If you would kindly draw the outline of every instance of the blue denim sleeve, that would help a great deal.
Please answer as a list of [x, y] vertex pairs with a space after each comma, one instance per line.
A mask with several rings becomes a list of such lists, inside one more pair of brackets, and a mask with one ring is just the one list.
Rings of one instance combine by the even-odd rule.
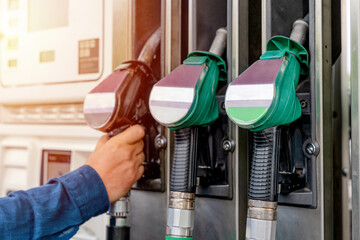
[[18, 191], [11, 193], [8, 197], [0, 198], [0, 239], [68, 239], [76, 233], [80, 224], [95, 216], [105, 212], [109, 206], [109, 201], [106, 189], [101, 179], [95, 170], [89, 166], [85, 165], [78, 169], [58, 178], [50, 179], [46, 185], [35, 188], [25, 191]]

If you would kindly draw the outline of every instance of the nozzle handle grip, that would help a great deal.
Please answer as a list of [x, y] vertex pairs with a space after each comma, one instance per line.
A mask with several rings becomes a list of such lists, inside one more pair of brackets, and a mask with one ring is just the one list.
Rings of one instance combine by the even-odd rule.
[[176, 192], [180, 192], [195, 193], [196, 189], [196, 180], [197, 156], [198, 128], [194, 127], [182, 128], [184, 129], [175, 130], [174, 149], [173, 161], [172, 165], [170, 181], [170, 190]]
[[251, 166], [249, 188], [249, 199], [254, 200], [277, 202], [277, 191], [279, 156], [280, 136], [280, 132], [279, 127], [272, 127], [258, 132], [254, 132], [253, 139], [253, 152]]

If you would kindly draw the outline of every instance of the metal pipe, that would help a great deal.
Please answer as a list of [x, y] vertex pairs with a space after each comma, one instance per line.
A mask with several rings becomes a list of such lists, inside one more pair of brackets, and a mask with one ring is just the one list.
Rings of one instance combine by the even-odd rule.
[[161, 39], [161, 28], [159, 27], [151, 36], [147, 41], [144, 46], [138, 58], [138, 60], [143, 62], [149, 65], [150, 66], [155, 54], [157, 48], [159, 47]]
[[299, 19], [294, 22], [292, 31], [289, 38], [297, 42], [302, 45], [303, 45], [306, 43], [308, 32], [309, 26], [308, 21], [305, 20], [308, 19], [308, 15], [303, 19]]
[[210, 52], [220, 57], [221, 57], [224, 52], [226, 48], [227, 38], [227, 29], [225, 28], [220, 28], [216, 31], [216, 35], [213, 41], [209, 51]]

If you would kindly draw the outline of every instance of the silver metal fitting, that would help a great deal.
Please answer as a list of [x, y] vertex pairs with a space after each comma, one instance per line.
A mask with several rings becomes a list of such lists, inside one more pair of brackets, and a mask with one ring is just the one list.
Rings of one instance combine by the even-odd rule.
[[306, 147], [306, 151], [309, 155], [313, 155], [315, 151], [316, 148], [314, 144], [313, 143], [309, 143]]
[[229, 152], [233, 152], [235, 149], [235, 144], [233, 140], [229, 140], [227, 139], [225, 140], [224, 140], [222, 144], [223, 148], [224, 151]]
[[247, 218], [246, 231], [246, 240], [275, 240], [276, 232], [276, 221], [271, 221], [261, 220], [257, 219]]
[[195, 193], [175, 192], [171, 191], [170, 194], [168, 213], [166, 234], [170, 236], [185, 237], [191, 237], [193, 230], [194, 226], [195, 206]]
[[110, 215], [112, 217], [118, 217], [127, 218], [125, 217], [129, 216], [130, 210], [130, 193], [127, 194], [127, 195], [121, 198], [117, 201], [114, 203], [110, 205], [110, 210], [109, 208], [108, 215]]
[[167, 144], [167, 141], [165, 137], [159, 134], [155, 137], [155, 139], [154, 144], [155, 142], [155, 147], [157, 150], [161, 150], [166, 148]]
[[306, 157], [311, 158], [313, 156], [317, 157], [320, 151], [320, 147], [318, 143], [315, 141], [310, 140], [312, 139], [307, 139], [303, 144], [303, 152]]
[[186, 210], [180, 209], [168, 208], [168, 212], [167, 225], [166, 234], [170, 236], [185, 237], [192, 237], [193, 230], [194, 226], [194, 221], [195, 211], [193, 210]]
[[169, 204], [169, 208], [177, 209], [190, 210], [194, 210], [195, 208], [195, 194], [193, 193], [175, 192], [171, 191], [170, 194]]
[[271, 202], [255, 200], [249, 200], [248, 203], [248, 212], [247, 214], [248, 218], [263, 220], [270, 221], [276, 221], [277, 215], [277, 202]]
[[246, 240], [275, 240], [276, 227], [277, 209], [277, 202], [273, 202], [254, 200], [248, 200], [248, 210], [246, 232]]
[[128, 218], [118, 217], [109, 217], [108, 220], [108, 226], [115, 227], [120, 227], [129, 226], [130, 223]]

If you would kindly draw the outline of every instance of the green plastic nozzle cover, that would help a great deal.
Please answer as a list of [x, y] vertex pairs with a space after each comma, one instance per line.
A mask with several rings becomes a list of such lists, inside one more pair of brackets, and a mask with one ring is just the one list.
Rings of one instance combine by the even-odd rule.
[[[215, 97], [218, 85], [218, 81], [226, 81], [227, 77], [226, 65], [224, 61], [218, 56], [209, 52], [196, 51], [189, 54], [186, 60], [184, 60], [183, 64], [176, 69], [166, 77], [158, 82], [154, 87], [153, 90], [160, 89], [166, 83], [166, 87], [170, 87], [175, 91], [167, 94], [175, 97], [174, 98], [166, 101], [163, 100], [159, 101], [152, 101], [152, 97], [150, 97], [150, 109], [152, 109], [152, 114], [157, 121], [166, 126], [171, 130], [175, 130], [193, 126], [207, 126], [217, 119], [219, 114], [218, 103]], [[156, 110], [169, 109], [173, 106], [169, 105], [176, 99], [176, 95], [179, 94], [176, 89], [184, 88], [182, 83], [187, 81], [190, 79], [183, 79], [189, 77], [187, 72], [191, 72], [195, 64], [200, 70], [199, 75], [195, 76], [191, 76], [195, 82], [193, 88], [194, 96], [183, 117], [176, 121], [169, 124], [164, 123], [161, 115], [157, 115]], [[160, 102], [160, 105], [155, 105], [159, 102]]]
[[181, 121], [177, 123], [177, 126], [169, 127], [169, 129], [174, 130], [192, 126], [205, 126], [210, 124], [217, 119], [219, 115], [218, 102], [215, 96], [217, 91], [218, 81], [226, 81], [227, 75], [225, 62], [218, 56], [209, 52], [196, 51], [189, 54], [186, 60], [184, 60], [183, 64], [188, 65], [204, 65], [204, 69], [196, 85], [195, 91], [195, 97], [189, 112]]
[[[274, 65], [274, 61], [279, 62], [278, 72], [274, 75], [276, 79], [270, 79], [272, 83], [273, 94], [272, 99], [251, 99], [251, 95], [248, 100], [239, 96], [239, 99], [228, 97], [228, 92], [226, 98], [234, 100], [225, 100], [225, 105], [228, 116], [240, 127], [254, 131], [260, 131], [270, 127], [292, 123], [301, 116], [301, 108], [300, 103], [296, 95], [296, 89], [299, 79], [300, 74], [307, 75], [308, 71], [309, 56], [305, 48], [297, 42], [282, 36], [275, 36], [268, 41], [267, 46], [267, 50], [260, 58], [260, 60], [255, 63], [241, 75], [231, 83], [227, 91], [234, 95], [238, 94], [231, 87], [237, 86], [237, 90], [244, 86], [251, 91], [253, 91], [254, 95], [259, 94], [256, 81], [262, 82], [262, 78], [269, 78], [268, 71], [266, 67], [270, 65]], [[271, 105], [266, 105], [265, 101], [271, 101]], [[265, 85], [271, 85], [268, 80]], [[256, 69], [248, 71], [252, 67]]]

